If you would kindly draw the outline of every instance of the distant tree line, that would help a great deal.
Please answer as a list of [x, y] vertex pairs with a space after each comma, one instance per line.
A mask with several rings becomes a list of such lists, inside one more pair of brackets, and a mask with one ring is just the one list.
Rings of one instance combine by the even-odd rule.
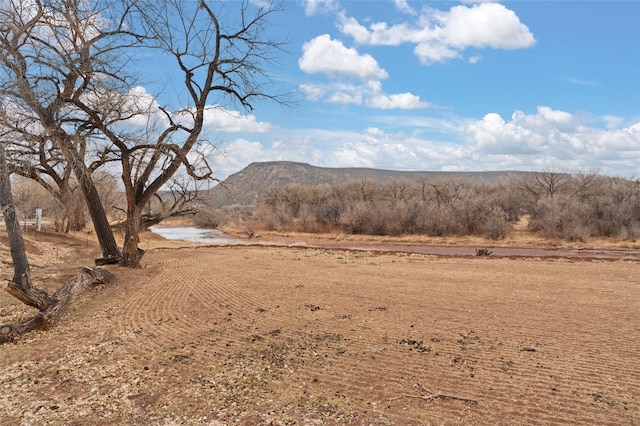
[[357, 234], [384, 235], [419, 234], [434, 236], [452, 236], [475, 235], [500, 240], [508, 235], [514, 223], [524, 215], [529, 215], [529, 228], [548, 238], [577, 241], [590, 237], [611, 237], [634, 241], [640, 234], [640, 180], [604, 176], [597, 173], [570, 174], [553, 171], [543, 171], [499, 183], [480, 183], [458, 179], [438, 179], [420, 178], [415, 182], [400, 180], [382, 183], [369, 179], [361, 179], [334, 185], [307, 186], [291, 185], [270, 188], [262, 194], [254, 217], [263, 228], [274, 230], [292, 230], [302, 232], [322, 232], [335, 231]]

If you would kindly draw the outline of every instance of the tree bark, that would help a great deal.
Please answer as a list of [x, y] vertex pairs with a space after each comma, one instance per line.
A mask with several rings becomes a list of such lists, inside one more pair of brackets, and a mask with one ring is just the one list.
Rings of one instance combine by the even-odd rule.
[[140, 267], [140, 262], [144, 254], [144, 251], [138, 247], [139, 241], [139, 234], [141, 210], [135, 202], [128, 202], [127, 211], [127, 219], [125, 225], [125, 235], [121, 265], [127, 267], [136, 268]]
[[4, 285], [5, 290], [24, 303], [42, 311], [47, 309], [55, 300], [44, 291], [32, 286], [30, 274], [30, 269], [25, 249], [21, 230], [13, 202], [10, 178], [4, 152], [4, 148], [0, 145], [0, 205], [3, 214], [7, 232], [14, 269], [14, 275], [12, 281]]
[[111, 283], [115, 281], [117, 277], [108, 271], [97, 268], [81, 268], [78, 274], [69, 280], [66, 284], [53, 294], [53, 299], [55, 303], [51, 304], [48, 308], [32, 317], [16, 323], [10, 324], [5, 324], [0, 326], [0, 344], [5, 343], [14, 339], [19, 335], [25, 333], [38, 329], [44, 329], [53, 326], [75, 298], [83, 291], [91, 285]]
[[24, 243], [17, 214], [15, 208], [12, 195], [10, 178], [4, 152], [4, 148], [0, 145], [0, 205], [5, 222], [10, 245], [11, 256], [14, 266], [14, 273], [13, 282], [21, 282], [23, 275], [28, 274], [29, 266], [24, 247]]
[[72, 231], [80, 231], [85, 228], [86, 223], [85, 218], [84, 205], [80, 199], [76, 199], [71, 216], [73, 218], [73, 222], [69, 224]]
[[51, 305], [55, 303], [55, 299], [50, 296], [47, 292], [32, 285], [29, 270], [23, 274], [20, 280], [15, 280], [4, 283], [3, 286], [4, 290], [22, 302], [41, 311], [48, 309]]
[[103, 258], [109, 263], [117, 263], [121, 258], [121, 253], [115, 239], [97, 190], [85, 165], [78, 160], [74, 161], [74, 173], [78, 179], [91, 217], [95, 232], [102, 250]]
[[14, 266], [14, 279], [1, 287], [6, 291], [28, 305], [37, 308], [40, 312], [32, 317], [16, 323], [0, 325], [0, 344], [13, 340], [17, 335], [37, 329], [49, 327], [54, 324], [75, 298], [90, 285], [100, 283], [109, 283], [115, 281], [115, 275], [103, 269], [82, 268], [78, 274], [52, 295], [31, 285], [29, 265], [24, 246], [24, 242], [18, 220], [15, 211], [11, 189], [11, 184], [3, 148], [0, 145], [0, 205], [2, 209], [9, 238], [10, 248]]

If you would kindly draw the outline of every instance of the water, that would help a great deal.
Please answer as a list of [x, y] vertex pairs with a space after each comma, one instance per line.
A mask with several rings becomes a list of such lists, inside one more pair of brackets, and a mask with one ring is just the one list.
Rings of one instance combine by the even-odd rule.
[[227, 236], [217, 229], [205, 229], [193, 227], [160, 227], [155, 226], [148, 228], [153, 232], [167, 239], [174, 240], [179, 240], [193, 242], [215, 243], [228, 244], [235, 243], [240, 241], [232, 237]]

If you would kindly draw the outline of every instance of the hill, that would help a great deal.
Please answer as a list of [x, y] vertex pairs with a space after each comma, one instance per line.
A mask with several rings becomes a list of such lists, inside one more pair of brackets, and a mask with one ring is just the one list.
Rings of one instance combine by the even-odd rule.
[[421, 177], [436, 179], [459, 178], [476, 182], [498, 183], [530, 172], [515, 171], [459, 172], [427, 171], [401, 171], [367, 168], [332, 168], [318, 167], [303, 163], [284, 161], [275, 161], [271, 162], [258, 162], [252, 163], [242, 170], [228, 177], [223, 183], [210, 190], [206, 197], [212, 207], [218, 208], [231, 205], [256, 205], [259, 198], [263, 191], [272, 186], [283, 186], [291, 184], [308, 185], [334, 184], [366, 178], [381, 182], [404, 179], [410, 182], [415, 182]]

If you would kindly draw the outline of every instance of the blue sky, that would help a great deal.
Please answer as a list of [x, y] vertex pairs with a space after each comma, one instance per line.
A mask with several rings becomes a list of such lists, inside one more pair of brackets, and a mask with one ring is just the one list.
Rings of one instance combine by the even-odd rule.
[[251, 115], [211, 116], [208, 129], [224, 154], [211, 157], [219, 178], [224, 178], [255, 161], [288, 160], [330, 167], [368, 167], [403, 170], [557, 170], [571, 172], [598, 171], [603, 174], [640, 177], [640, 1], [535, 1], [479, 2], [381, 0], [373, 1], [307, 0], [286, 2], [287, 10], [275, 17], [279, 26], [273, 29], [289, 36], [289, 54], [282, 56], [277, 78], [296, 92], [294, 107], [284, 111], [276, 105], [260, 103]]

